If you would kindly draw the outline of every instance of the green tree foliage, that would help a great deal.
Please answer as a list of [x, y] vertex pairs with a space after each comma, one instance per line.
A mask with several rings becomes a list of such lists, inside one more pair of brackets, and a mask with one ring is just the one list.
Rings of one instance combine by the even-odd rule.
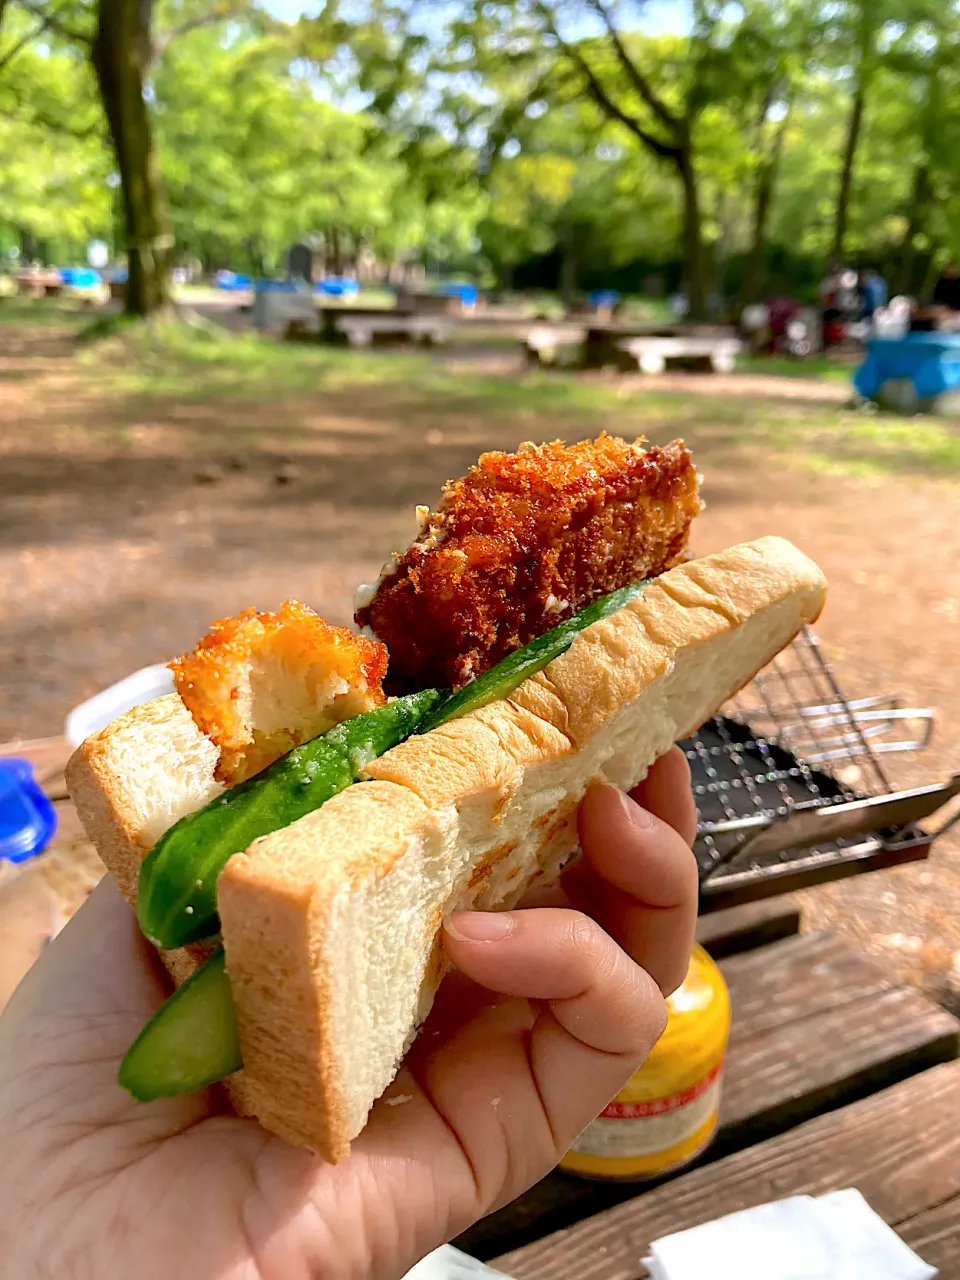
[[[52, 242], [76, 252], [92, 234], [147, 256], [140, 311], [163, 302], [168, 264], [193, 255], [210, 267], [278, 268], [288, 245], [302, 234], [320, 234], [345, 265], [362, 249], [389, 265], [413, 260], [492, 275], [505, 283], [532, 259], [556, 260], [563, 292], [650, 265], [681, 266], [695, 312], [713, 289], [751, 299], [769, 287], [812, 287], [832, 251], [879, 265], [900, 289], [923, 290], [947, 254], [960, 255], [960, 0], [694, 0], [686, 34], [644, 35], [641, 0], [358, 0], [347, 6], [328, 0], [317, 15], [284, 24], [253, 4], [220, 0], [0, 0], [0, 227], [7, 242]], [[122, 200], [108, 182], [120, 172]]]
[[30, 14], [10, 8], [0, 34], [0, 230], [9, 247], [19, 249], [30, 259], [52, 242], [75, 254], [91, 236], [109, 236], [112, 229], [112, 199], [107, 180], [111, 167], [105, 148], [94, 80], [84, 59], [57, 37], [43, 30], [42, 46], [39, 39], [41, 23]]

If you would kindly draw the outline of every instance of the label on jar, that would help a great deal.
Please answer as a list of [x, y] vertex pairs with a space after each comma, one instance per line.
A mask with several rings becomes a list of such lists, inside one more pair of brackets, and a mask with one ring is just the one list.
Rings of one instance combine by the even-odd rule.
[[632, 1157], [646, 1156], [669, 1150], [697, 1133], [719, 1108], [721, 1063], [706, 1076], [684, 1090], [662, 1098], [638, 1102], [614, 1099], [571, 1145], [572, 1152], [595, 1156]]

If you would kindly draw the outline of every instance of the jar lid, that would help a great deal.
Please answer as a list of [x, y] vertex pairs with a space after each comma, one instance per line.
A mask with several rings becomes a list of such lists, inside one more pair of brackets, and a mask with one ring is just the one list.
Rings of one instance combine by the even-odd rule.
[[55, 808], [34, 779], [32, 765], [28, 760], [17, 758], [0, 758], [0, 858], [15, 863], [23, 862], [40, 853], [48, 845], [56, 830], [57, 820]]

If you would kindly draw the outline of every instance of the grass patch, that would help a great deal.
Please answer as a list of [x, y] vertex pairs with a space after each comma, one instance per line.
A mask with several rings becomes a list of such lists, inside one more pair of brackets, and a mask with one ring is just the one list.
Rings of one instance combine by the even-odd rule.
[[783, 356], [759, 356], [743, 355], [737, 358], [736, 371], [766, 376], [821, 380], [837, 383], [849, 382], [859, 361], [845, 363], [823, 356], [816, 356], [803, 360], [796, 360]]
[[[163, 319], [143, 325], [108, 316], [87, 329], [77, 359], [90, 390], [111, 400], [144, 400], [144, 417], [150, 404], [272, 403], [299, 399], [309, 403], [310, 413], [363, 414], [385, 422], [417, 415], [436, 424], [455, 419], [507, 423], [531, 438], [574, 437], [605, 429], [629, 436], [643, 433], [658, 441], [681, 434], [697, 449], [707, 467], [711, 457], [735, 453], [751, 466], [760, 453], [783, 455], [785, 461], [814, 472], [854, 476], [918, 475], [945, 478], [960, 477], [960, 425], [943, 420], [862, 414], [831, 404], [659, 390], [653, 380], [641, 385], [554, 371], [532, 371], [513, 377], [499, 377], [453, 365], [428, 353], [345, 349], [269, 341], [252, 334], [234, 335], [204, 320]], [[22, 300], [0, 301], [0, 315], [10, 303], [32, 321], [40, 313], [76, 335], [90, 316], [53, 301], [50, 307]], [[848, 370], [830, 365], [832, 378], [848, 377]], [[811, 376], [812, 365], [789, 365]]]
[[23, 296], [0, 296], [0, 325], [6, 325], [61, 330], [66, 334], [74, 332], [86, 320], [91, 317], [91, 306], [79, 299], [41, 298], [36, 299]]

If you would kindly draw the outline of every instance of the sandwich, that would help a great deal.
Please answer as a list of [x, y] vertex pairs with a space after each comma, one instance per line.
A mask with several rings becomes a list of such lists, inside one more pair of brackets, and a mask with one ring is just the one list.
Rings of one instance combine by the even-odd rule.
[[826, 582], [817, 566], [782, 538], [766, 537], [699, 559], [689, 558], [690, 529], [700, 507], [699, 476], [682, 441], [657, 448], [604, 436], [567, 447], [560, 442], [483, 455], [466, 476], [447, 485], [435, 509], [418, 508], [414, 540], [356, 594], [356, 631], [332, 626], [295, 601], [270, 614], [251, 610], [216, 624], [195, 649], [172, 663], [177, 691], [128, 712], [80, 745], [67, 768], [68, 785], [86, 829], [178, 988], [133, 1043], [120, 1068], [120, 1083], [144, 1101], [223, 1082], [236, 1111], [333, 1162], [343, 1159], [417, 1034], [448, 967], [440, 940], [443, 919], [458, 909], [512, 909], [577, 855], [576, 810], [588, 787], [603, 779], [629, 791], [672, 744], [693, 732], [822, 610]]

